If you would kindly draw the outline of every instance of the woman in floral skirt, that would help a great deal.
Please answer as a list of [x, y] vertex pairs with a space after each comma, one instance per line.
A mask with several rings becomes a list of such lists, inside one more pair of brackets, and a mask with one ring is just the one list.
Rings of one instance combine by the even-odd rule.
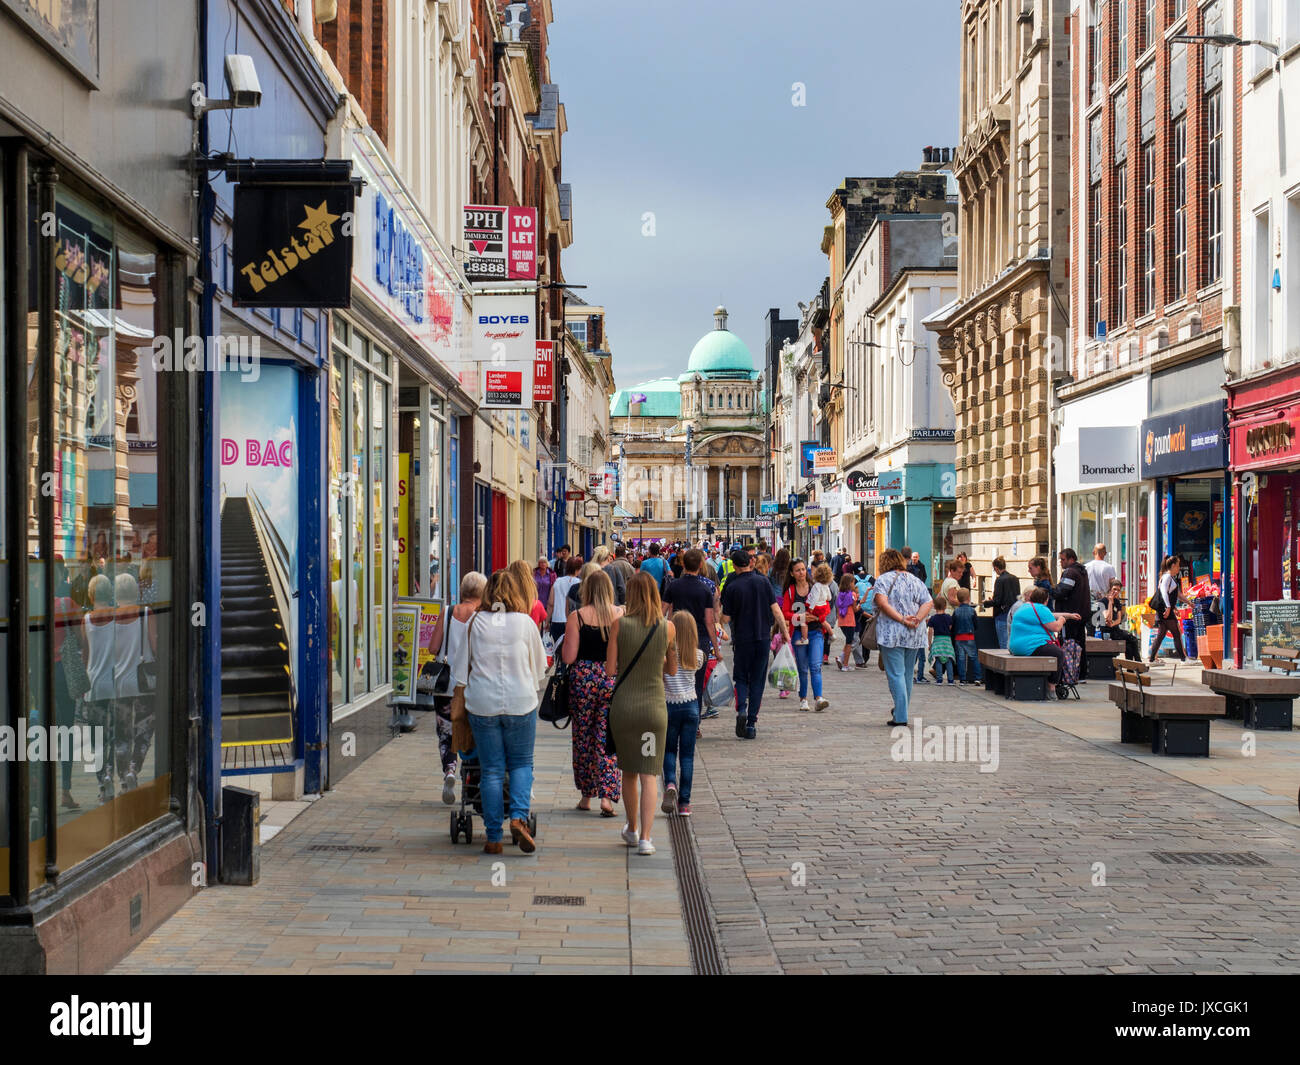
[[584, 577], [580, 591], [581, 608], [568, 614], [561, 656], [569, 667], [569, 692], [572, 723], [573, 764], [575, 785], [582, 794], [577, 809], [589, 811], [591, 798], [599, 797], [602, 817], [614, 817], [614, 805], [621, 799], [621, 776], [616, 758], [605, 753], [605, 743], [614, 679], [604, 670], [611, 627], [623, 610], [615, 604], [613, 584], [607, 573], [597, 568]]

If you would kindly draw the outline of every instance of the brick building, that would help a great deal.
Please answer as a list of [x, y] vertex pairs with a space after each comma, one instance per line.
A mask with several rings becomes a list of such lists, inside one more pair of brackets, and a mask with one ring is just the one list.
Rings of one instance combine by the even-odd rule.
[[1176, 39], [1235, 30], [1234, 0], [1076, 3], [1072, 9], [1071, 180], [1071, 341], [1056, 392], [1056, 472], [1059, 500], [1058, 540], [1087, 559], [1095, 543], [1104, 543], [1132, 603], [1148, 597], [1163, 556], [1178, 553], [1197, 577], [1227, 573], [1229, 540], [1224, 485], [1227, 450], [1223, 432], [1225, 367], [1233, 360], [1238, 271], [1240, 72], [1234, 51]]

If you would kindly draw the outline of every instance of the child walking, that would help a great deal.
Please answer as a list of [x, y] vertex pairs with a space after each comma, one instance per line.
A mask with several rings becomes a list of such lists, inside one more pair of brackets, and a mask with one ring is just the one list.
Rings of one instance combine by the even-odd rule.
[[952, 617], [953, 639], [959, 674], [963, 684], [982, 683], [982, 670], [979, 660], [975, 637], [976, 611], [970, 603], [970, 590], [960, 586], [955, 593], [957, 604]]
[[813, 572], [814, 586], [808, 597], [808, 605], [810, 610], [822, 609], [820, 615], [823, 619], [823, 665], [829, 664], [829, 650], [832, 633], [829, 621], [824, 620], [831, 613], [836, 595], [832, 567], [823, 561], [815, 566]]
[[[665, 814], [691, 815], [690, 801], [693, 775], [693, 764], [700, 719], [700, 708], [695, 685], [696, 671], [704, 665], [703, 653], [699, 650], [697, 628], [693, 615], [685, 610], [675, 612], [672, 617], [677, 647], [678, 669], [675, 675], [664, 674], [663, 678], [668, 717], [663, 768], [665, 786], [661, 807]], [[680, 789], [677, 781], [680, 767]]]
[[930, 658], [936, 670], [936, 682], [942, 685], [945, 671], [948, 677], [948, 684], [955, 684], [955, 654], [952, 641], [953, 621], [952, 617], [946, 613], [948, 602], [943, 596], [936, 596], [933, 601], [933, 611], [926, 623], [930, 631]]
[[845, 641], [843, 653], [837, 664], [840, 671], [853, 671], [853, 667], [850, 663], [853, 643], [857, 628], [856, 610], [858, 603], [858, 596], [853, 575], [846, 571], [840, 578], [839, 589], [835, 602], [836, 622]]

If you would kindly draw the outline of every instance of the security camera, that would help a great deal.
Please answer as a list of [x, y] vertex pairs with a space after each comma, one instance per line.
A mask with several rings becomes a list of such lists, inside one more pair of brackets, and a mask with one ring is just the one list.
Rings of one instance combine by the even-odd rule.
[[262, 93], [252, 57], [248, 55], [231, 54], [226, 56], [224, 61], [225, 79], [230, 96], [230, 106], [237, 109], [258, 107], [261, 101]]

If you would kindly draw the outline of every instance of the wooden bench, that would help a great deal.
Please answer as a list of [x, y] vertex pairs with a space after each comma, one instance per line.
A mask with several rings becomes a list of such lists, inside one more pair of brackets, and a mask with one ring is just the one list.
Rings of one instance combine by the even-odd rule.
[[1124, 641], [1098, 637], [1087, 637], [1085, 651], [1087, 659], [1087, 676], [1093, 680], [1110, 679], [1115, 677], [1114, 658], [1125, 656], [1126, 648]]
[[1041, 701], [1047, 698], [1050, 677], [1057, 669], [1057, 660], [1049, 656], [1016, 656], [1006, 650], [984, 649], [978, 652], [984, 675], [985, 689], [1011, 700], [1028, 701], [1034, 700]]
[[1203, 671], [1202, 680], [1211, 690], [1225, 698], [1228, 718], [1242, 720], [1246, 728], [1264, 730], [1272, 729], [1289, 730], [1293, 727], [1293, 702], [1300, 693], [1300, 650], [1267, 646], [1261, 652], [1261, 664], [1267, 668], [1256, 670], [1238, 670], [1212, 669]]
[[1222, 696], [1188, 683], [1177, 684], [1173, 675], [1168, 684], [1155, 684], [1149, 668], [1145, 663], [1117, 657], [1113, 662], [1118, 680], [1108, 684], [1108, 695], [1121, 711], [1121, 743], [1151, 743], [1152, 754], [1209, 757], [1210, 719], [1225, 716], [1225, 702]]

